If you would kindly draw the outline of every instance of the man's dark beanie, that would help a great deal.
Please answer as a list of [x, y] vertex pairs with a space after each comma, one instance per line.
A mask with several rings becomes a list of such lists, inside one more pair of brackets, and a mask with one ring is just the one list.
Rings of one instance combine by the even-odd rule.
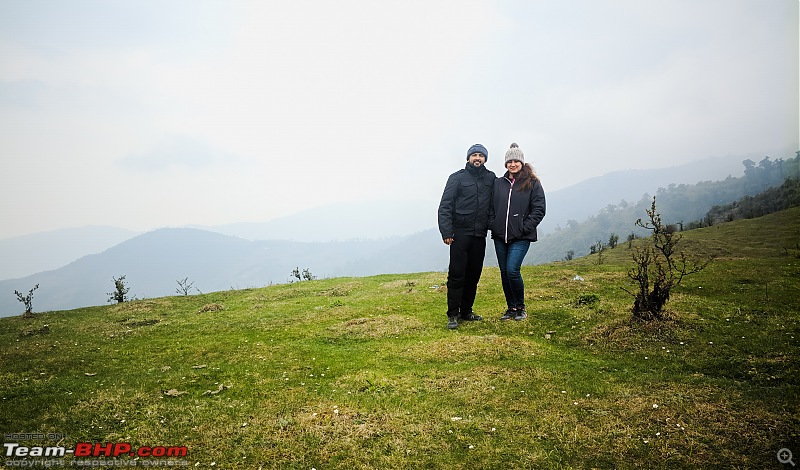
[[483, 154], [486, 160], [488, 161], [488, 152], [485, 147], [481, 144], [473, 144], [469, 149], [467, 153], [467, 160], [469, 160], [469, 156], [473, 154], [474, 153], [479, 153]]

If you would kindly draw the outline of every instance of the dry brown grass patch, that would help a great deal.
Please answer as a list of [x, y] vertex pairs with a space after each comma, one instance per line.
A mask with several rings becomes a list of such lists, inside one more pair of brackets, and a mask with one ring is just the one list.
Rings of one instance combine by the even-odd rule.
[[619, 318], [610, 322], [601, 324], [582, 336], [583, 340], [589, 344], [622, 351], [635, 350], [641, 347], [642, 343], [658, 341], [674, 341], [677, 332], [682, 324], [672, 312], [665, 312], [667, 319], [662, 321], [647, 322], [637, 321], [629, 317]]
[[350, 295], [354, 291], [364, 286], [363, 284], [358, 282], [349, 282], [347, 283], [343, 283], [333, 287], [332, 288], [317, 292], [317, 295], [320, 296], [341, 297]]
[[212, 304], [207, 304], [202, 307], [198, 310], [198, 313], [215, 312], [221, 311], [225, 309], [226, 308], [222, 305], [217, 303], [210, 303]]
[[403, 279], [404, 280], [398, 280], [382, 283], [380, 285], [381, 288], [388, 289], [396, 289], [406, 291], [413, 288], [417, 286], [417, 282], [415, 281]]
[[121, 312], [128, 313], [149, 313], [156, 309], [163, 310], [172, 304], [170, 301], [163, 299], [157, 299], [153, 300], [137, 300], [119, 303], [110, 308], [111, 313], [117, 313]]

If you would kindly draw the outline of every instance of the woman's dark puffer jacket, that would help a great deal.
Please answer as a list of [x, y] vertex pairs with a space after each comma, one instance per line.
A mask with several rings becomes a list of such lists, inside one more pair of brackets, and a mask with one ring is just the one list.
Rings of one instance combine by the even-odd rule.
[[532, 181], [532, 186], [526, 190], [519, 190], [516, 182], [511, 181], [507, 174], [503, 177], [498, 178], [494, 181], [492, 211], [490, 217], [491, 230], [493, 239], [498, 239], [508, 243], [515, 240], [528, 240], [533, 242], [537, 241], [537, 227], [544, 217], [546, 212], [546, 202], [544, 190], [538, 178]]

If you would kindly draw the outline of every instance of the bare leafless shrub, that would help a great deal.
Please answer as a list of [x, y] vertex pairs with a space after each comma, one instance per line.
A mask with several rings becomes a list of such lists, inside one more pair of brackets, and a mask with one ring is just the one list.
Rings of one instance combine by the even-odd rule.
[[647, 223], [638, 218], [636, 225], [652, 232], [650, 239], [653, 243], [635, 249], [632, 255], [634, 266], [626, 273], [636, 286], [635, 292], [623, 289], [634, 297], [632, 312], [635, 319], [648, 321], [664, 319], [664, 307], [669, 299], [672, 289], [680, 284], [685, 276], [699, 272], [705, 268], [711, 260], [707, 259], [703, 260], [687, 256], [685, 252], [677, 250], [677, 245], [683, 236], [671, 225], [664, 226], [656, 209], [656, 199], [654, 196], [651, 208], [645, 211], [650, 219]]

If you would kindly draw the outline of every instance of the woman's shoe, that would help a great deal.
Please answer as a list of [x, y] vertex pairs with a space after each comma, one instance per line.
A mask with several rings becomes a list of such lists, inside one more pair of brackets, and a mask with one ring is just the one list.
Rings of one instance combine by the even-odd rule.
[[502, 321], [513, 319], [517, 314], [516, 310], [508, 309], [500, 319]]
[[522, 310], [517, 310], [515, 317], [514, 315], [514, 320], [519, 321], [523, 320], [527, 318], [527, 313], [525, 309], [520, 309]]

